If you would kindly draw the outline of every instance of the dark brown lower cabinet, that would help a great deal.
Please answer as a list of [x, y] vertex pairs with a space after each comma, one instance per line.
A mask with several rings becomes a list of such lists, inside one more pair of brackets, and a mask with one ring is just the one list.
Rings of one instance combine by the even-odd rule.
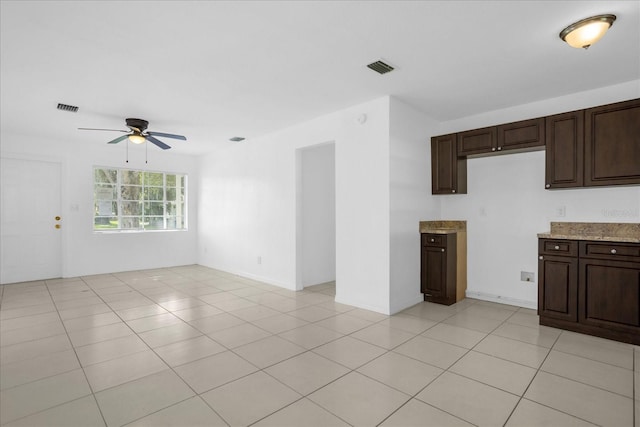
[[[596, 241], [580, 241], [539, 239], [539, 290], [538, 311], [540, 324], [640, 345], [640, 244]], [[568, 245], [579, 251], [562, 251]], [[558, 255], [553, 253], [554, 250], [564, 253]]]
[[422, 245], [421, 254], [421, 291], [424, 295], [424, 300], [441, 304], [450, 305], [456, 302], [456, 285], [457, 281], [456, 268], [456, 233], [448, 234], [421, 234], [421, 241]]
[[578, 306], [577, 302], [578, 296], [578, 258], [559, 256], [541, 256], [539, 262], [539, 278], [541, 286], [539, 286], [539, 312], [540, 316], [574, 322], [578, 320]]

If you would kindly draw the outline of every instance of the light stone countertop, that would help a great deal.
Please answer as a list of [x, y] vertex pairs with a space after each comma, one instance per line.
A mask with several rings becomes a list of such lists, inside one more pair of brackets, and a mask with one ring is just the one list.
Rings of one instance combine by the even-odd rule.
[[628, 243], [640, 243], [640, 223], [601, 223], [579, 222], [550, 222], [550, 232], [539, 233], [537, 236], [543, 238], [569, 240], [581, 240], [606, 241]]
[[419, 221], [419, 233], [445, 234], [449, 234], [461, 232], [466, 232], [466, 221], [442, 220], [438, 220], [434, 221]]

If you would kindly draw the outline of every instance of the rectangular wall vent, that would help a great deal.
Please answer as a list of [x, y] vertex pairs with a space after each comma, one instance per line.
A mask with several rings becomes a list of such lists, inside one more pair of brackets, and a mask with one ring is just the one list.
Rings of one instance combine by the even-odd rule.
[[65, 111], [74, 112], [74, 113], [78, 111], [79, 107], [65, 104], [59, 103], [57, 105], [57, 109]]
[[390, 66], [390, 65], [385, 63], [382, 61], [377, 61], [367, 65], [367, 67], [379, 73], [380, 74], [384, 74], [390, 72], [394, 70], [394, 67]]

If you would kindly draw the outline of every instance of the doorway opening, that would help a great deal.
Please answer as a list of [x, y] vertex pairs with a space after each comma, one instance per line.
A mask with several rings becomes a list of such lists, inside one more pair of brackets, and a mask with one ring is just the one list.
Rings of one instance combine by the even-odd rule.
[[307, 287], [317, 286], [313, 289], [329, 294], [335, 294], [336, 264], [335, 156], [335, 142], [328, 142], [296, 150], [296, 198], [297, 204], [296, 221], [296, 289], [301, 290]]

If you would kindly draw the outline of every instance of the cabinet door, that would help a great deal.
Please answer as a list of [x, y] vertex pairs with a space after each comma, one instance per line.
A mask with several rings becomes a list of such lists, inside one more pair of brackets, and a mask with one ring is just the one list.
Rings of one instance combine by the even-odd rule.
[[545, 144], [544, 118], [538, 118], [501, 125], [497, 127], [497, 151], [538, 147], [543, 148]]
[[545, 125], [546, 135], [546, 147], [545, 188], [549, 189], [558, 188], [580, 187], [584, 185], [583, 175], [584, 151], [584, 111], [582, 110], [547, 117]]
[[447, 273], [446, 248], [423, 246], [421, 260], [421, 292], [429, 297], [438, 298], [446, 298], [447, 294]]
[[431, 138], [432, 194], [466, 194], [466, 158], [457, 158], [456, 134], [439, 136]]
[[497, 143], [497, 131], [495, 126], [457, 133], [457, 150], [459, 156], [464, 156], [476, 154], [490, 153], [496, 151]]
[[587, 109], [585, 113], [585, 186], [609, 185], [640, 184], [640, 99]]
[[538, 270], [539, 277], [538, 296], [538, 313], [541, 317], [545, 317], [575, 322], [578, 317], [578, 300], [577, 296], [578, 286], [578, 259], [571, 257], [562, 257], [545, 255], [539, 257]]
[[640, 333], [640, 263], [590, 259], [580, 259], [579, 308], [579, 322], [586, 325], [601, 327], [625, 332]]

